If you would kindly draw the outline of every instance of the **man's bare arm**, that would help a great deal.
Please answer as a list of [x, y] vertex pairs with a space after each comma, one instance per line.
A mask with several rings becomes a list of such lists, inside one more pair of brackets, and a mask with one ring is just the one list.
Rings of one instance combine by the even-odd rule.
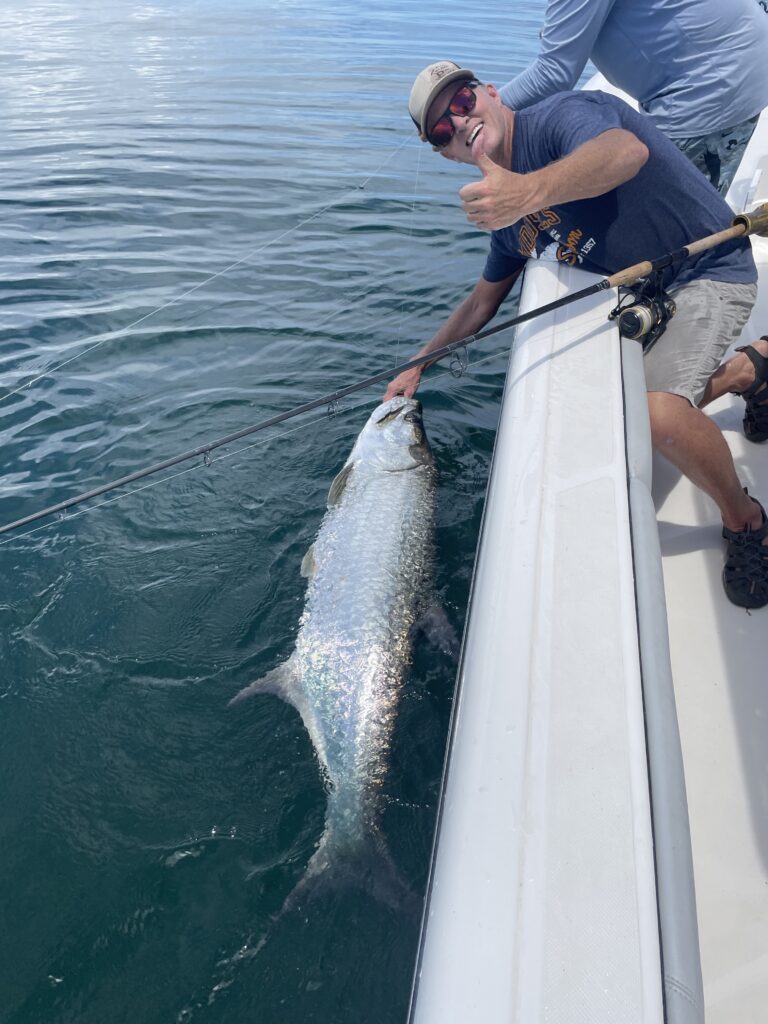
[[634, 177], [648, 160], [648, 149], [636, 135], [624, 129], [614, 128], [585, 143], [568, 155], [540, 170], [521, 175], [504, 169], [483, 154], [478, 164], [483, 173], [483, 180], [466, 185], [459, 192], [465, 212], [472, 223], [486, 230], [496, 230], [510, 225], [527, 215], [558, 204], [603, 195]]
[[[488, 282], [482, 277], [470, 294], [454, 311], [429, 342], [421, 348], [414, 358], [428, 354], [454, 341], [467, 337], [482, 329], [495, 315], [519, 275], [520, 271], [499, 282]], [[429, 363], [402, 373], [390, 383], [384, 396], [385, 400], [399, 394], [412, 397], [419, 385], [423, 370]]]

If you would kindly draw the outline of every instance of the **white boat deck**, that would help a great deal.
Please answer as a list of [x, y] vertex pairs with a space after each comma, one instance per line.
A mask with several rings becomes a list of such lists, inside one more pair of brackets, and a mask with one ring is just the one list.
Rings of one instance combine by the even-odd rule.
[[[715, 504], [658, 457], [653, 465], [653, 493], [657, 511], [667, 603], [672, 667], [686, 775], [696, 888], [707, 1024], [762, 1024], [768, 1017], [768, 608], [749, 613], [728, 603], [722, 588], [723, 545], [719, 515]], [[747, 442], [741, 430], [744, 402], [731, 396], [709, 407], [707, 413], [723, 428], [743, 483], [768, 506], [768, 446]], [[768, 202], [768, 114], [764, 114], [728, 197], [735, 210], [742, 210], [757, 170], [763, 171], [752, 201]], [[768, 333], [768, 239], [755, 237], [752, 242], [761, 277], [757, 304], [741, 338], [744, 344]]]

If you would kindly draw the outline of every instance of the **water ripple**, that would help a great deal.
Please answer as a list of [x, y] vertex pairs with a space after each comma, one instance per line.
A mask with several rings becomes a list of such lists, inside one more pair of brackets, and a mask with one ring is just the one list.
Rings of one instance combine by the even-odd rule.
[[[438, 56], [454, 57], [500, 85], [535, 51], [543, 0], [510, 11], [491, 4], [361, 4], [353, 0], [218, 0], [5, 0], [0, 9], [0, 88], [5, 144], [0, 155], [0, 214], [5, 242], [0, 259], [0, 438], [2, 523], [353, 382], [409, 357], [467, 292], [482, 268], [488, 239], [466, 224], [456, 199], [467, 170], [433, 158], [416, 140], [404, 106], [414, 71]], [[335, 418], [324, 410], [102, 505], [29, 534], [0, 538], [1, 772], [0, 866], [7, 885], [0, 938], [0, 987], [7, 1024], [246, 1020], [392, 1024], [404, 1020], [419, 922], [378, 905], [363, 892], [342, 890], [270, 930], [270, 920], [301, 876], [322, 832], [325, 795], [315, 756], [297, 712], [272, 697], [228, 710], [228, 697], [286, 657], [295, 639], [305, 589], [298, 567], [323, 517], [327, 491], [383, 386], [350, 399]], [[436, 584], [456, 630], [462, 627], [509, 339], [498, 338], [473, 355], [464, 378], [433, 369], [424, 380], [425, 421], [441, 473]], [[393, 858], [417, 890], [425, 884], [455, 666], [429, 649], [418, 649], [395, 740], [384, 823]]]

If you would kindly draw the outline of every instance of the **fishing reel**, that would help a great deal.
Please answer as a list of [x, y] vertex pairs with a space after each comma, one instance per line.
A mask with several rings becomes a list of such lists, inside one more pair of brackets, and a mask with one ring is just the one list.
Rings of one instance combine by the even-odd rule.
[[641, 278], [622, 296], [620, 291], [620, 302], [609, 314], [609, 320], [617, 320], [621, 337], [642, 341], [643, 351], [648, 351], [663, 333], [667, 324], [676, 311], [675, 301], [667, 295], [663, 288], [661, 271], [657, 271], [653, 277]]

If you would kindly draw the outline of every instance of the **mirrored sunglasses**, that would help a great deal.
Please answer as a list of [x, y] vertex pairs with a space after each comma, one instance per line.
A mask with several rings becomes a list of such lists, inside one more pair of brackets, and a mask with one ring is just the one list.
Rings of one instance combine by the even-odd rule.
[[466, 117], [476, 106], [476, 96], [474, 89], [478, 83], [474, 82], [462, 85], [453, 96], [444, 114], [440, 117], [426, 134], [427, 141], [439, 149], [445, 148], [451, 141], [455, 133], [455, 128], [451, 115]]

